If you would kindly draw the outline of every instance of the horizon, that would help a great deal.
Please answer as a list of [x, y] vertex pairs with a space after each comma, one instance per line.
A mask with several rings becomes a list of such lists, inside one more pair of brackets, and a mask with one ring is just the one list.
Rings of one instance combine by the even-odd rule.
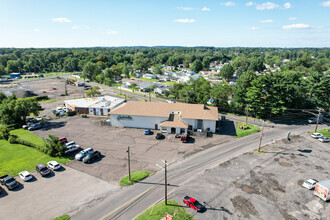
[[0, 14], [0, 48], [84, 48], [107, 47], [186, 47], [247, 48], [326, 48], [330, 47], [330, 1], [326, 0], [308, 1], [290, 0], [256, 1], [228, 0], [207, 2], [195, 0], [189, 0], [177, 1], [171, 0], [164, 2], [159, 1], [149, 2], [145, 0], [136, 1], [130, 0], [123, 2], [100, 0], [91, 2], [87, 0], [76, 2], [61, 0], [54, 2], [38, 0], [32, 0], [27, 2], [23, 0], [0, 0], [0, 5], [4, 12]]

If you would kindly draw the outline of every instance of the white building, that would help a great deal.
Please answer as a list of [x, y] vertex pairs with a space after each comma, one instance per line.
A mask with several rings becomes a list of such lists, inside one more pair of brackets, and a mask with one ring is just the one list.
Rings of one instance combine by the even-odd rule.
[[166, 130], [167, 133], [178, 133], [176, 134], [198, 129], [215, 133], [216, 129], [216, 123], [218, 120], [218, 111], [217, 107], [206, 106], [202, 104], [169, 103], [149, 102], [129, 101], [110, 112], [110, 119], [112, 126], [119, 127], [124, 127], [145, 128], [154, 129]]
[[108, 96], [98, 96], [100, 97], [87, 98], [70, 100], [64, 101], [66, 108], [81, 114], [103, 115], [108, 115], [110, 111], [125, 102], [125, 100], [124, 99]]

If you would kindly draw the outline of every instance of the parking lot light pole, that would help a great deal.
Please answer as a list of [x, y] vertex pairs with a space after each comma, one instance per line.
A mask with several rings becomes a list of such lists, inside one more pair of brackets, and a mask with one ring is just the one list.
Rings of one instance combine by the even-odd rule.
[[129, 181], [131, 181], [131, 177], [130, 164], [130, 149], [129, 145], [127, 150], [128, 156], [128, 167], [129, 177]]

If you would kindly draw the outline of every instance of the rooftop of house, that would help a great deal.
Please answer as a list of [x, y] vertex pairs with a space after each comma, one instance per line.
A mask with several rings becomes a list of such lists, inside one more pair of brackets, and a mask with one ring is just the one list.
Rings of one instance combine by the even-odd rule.
[[69, 100], [63, 101], [67, 104], [71, 105], [75, 107], [81, 107], [83, 108], [94, 107], [101, 108], [99, 107], [109, 108], [111, 109], [125, 102], [125, 100], [124, 99], [108, 96], [98, 96], [100, 97], [86, 98]]
[[112, 111], [111, 114], [122, 115], [150, 116], [155, 117], [168, 117], [171, 112], [181, 112], [181, 118], [185, 119], [193, 119], [214, 120], [218, 120], [218, 111], [217, 107], [207, 106], [200, 104], [173, 103], [150, 102], [128, 101], [122, 105]]

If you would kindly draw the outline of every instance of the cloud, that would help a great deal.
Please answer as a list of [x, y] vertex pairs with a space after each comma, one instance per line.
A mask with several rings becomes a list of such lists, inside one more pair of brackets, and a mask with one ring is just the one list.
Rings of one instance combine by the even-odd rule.
[[325, 1], [321, 3], [320, 2], [321, 6], [326, 7], [330, 7], [330, 1]]
[[74, 25], [73, 24], [72, 29], [77, 30], [89, 30], [90, 28], [90, 27], [83, 25]]
[[288, 20], [293, 21], [298, 19], [295, 17], [289, 17]]
[[54, 22], [65, 23], [71, 23], [72, 21], [67, 18], [52, 18], [53, 23]]
[[271, 19], [268, 19], [264, 20], [260, 20], [260, 23], [271, 23], [275, 22]]
[[39, 32], [41, 30], [37, 28], [34, 29], [35, 32]]
[[117, 35], [118, 33], [118, 31], [112, 30], [108, 31], [107, 30], [107, 34], [112, 35]]
[[288, 2], [286, 3], [282, 6], [286, 9], [290, 9], [292, 7], [291, 3]]
[[231, 1], [227, 1], [229, 2], [225, 2], [219, 3], [224, 6], [231, 7], [236, 5], [237, 4]]
[[311, 26], [307, 24], [294, 24], [290, 25], [286, 25], [281, 28], [287, 30], [296, 29], [304, 29], [311, 28]]
[[252, 26], [254, 27], [250, 27], [247, 29], [254, 31], [254, 30], [258, 30], [260, 28], [258, 27]]
[[248, 8], [249, 7], [255, 4], [254, 2], [250, 1], [245, 4]]
[[178, 7], [178, 9], [186, 11], [195, 10], [195, 8], [187, 7]]
[[211, 11], [211, 9], [206, 7], [206, 6], [202, 8], [202, 11]]
[[194, 19], [190, 19], [186, 18], [184, 19], [178, 19], [174, 20], [174, 22], [181, 23], [193, 23], [196, 21]]
[[256, 7], [257, 10], [272, 10], [279, 7], [279, 5], [271, 2], [265, 2], [267, 3], [258, 4]]

